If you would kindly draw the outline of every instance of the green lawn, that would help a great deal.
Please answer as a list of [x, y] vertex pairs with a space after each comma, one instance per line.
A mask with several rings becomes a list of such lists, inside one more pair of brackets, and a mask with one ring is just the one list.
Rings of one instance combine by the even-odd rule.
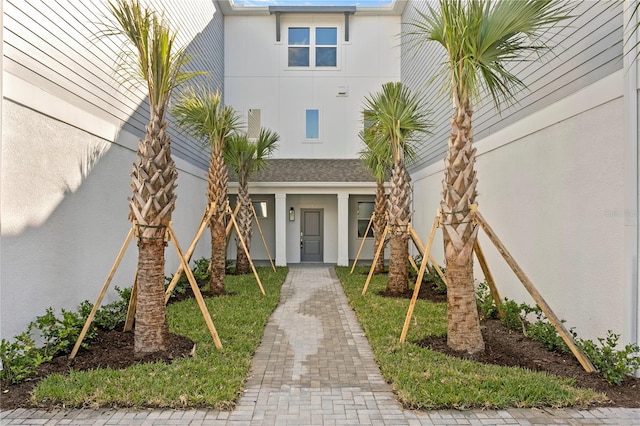
[[91, 371], [76, 371], [67, 376], [51, 375], [39, 383], [34, 393], [35, 401], [53, 403], [70, 407], [122, 406], [145, 407], [169, 407], [173, 408], [205, 406], [223, 410], [230, 409], [234, 406], [249, 371], [253, 355], [261, 339], [266, 322], [277, 305], [280, 297], [280, 288], [287, 274], [287, 268], [278, 268], [276, 273], [270, 268], [257, 268], [267, 295], [263, 296], [253, 275], [226, 277], [227, 290], [233, 295], [205, 299], [208, 308], [223, 345], [222, 352], [216, 349], [196, 302], [192, 299], [168, 305], [168, 318], [172, 333], [188, 336], [196, 343], [196, 357], [180, 359], [169, 365], [160, 362], [136, 365], [122, 370], [103, 369]]
[[[234, 406], [250, 368], [251, 362], [267, 321], [279, 301], [281, 285], [286, 276], [287, 268], [279, 268], [275, 273], [269, 268], [258, 268], [267, 296], [262, 296], [253, 276], [227, 276], [227, 288], [233, 295], [205, 299], [224, 347], [221, 352], [216, 349], [195, 300], [189, 300], [169, 305], [168, 316], [172, 332], [190, 337], [197, 344], [196, 357], [177, 360], [171, 364], [155, 363], [137, 365], [123, 370], [104, 369], [84, 372], [77, 371], [67, 376], [53, 375], [40, 382], [34, 393], [35, 401], [52, 403], [72, 407], [123, 406], [142, 407], [211, 407], [227, 411]], [[575, 388], [570, 380], [516, 368], [497, 367], [461, 360], [419, 347], [411, 343], [429, 335], [444, 335], [446, 331], [446, 305], [418, 300], [406, 344], [399, 344], [399, 337], [408, 306], [408, 300], [383, 298], [375, 294], [386, 286], [385, 276], [375, 276], [365, 297], [361, 293], [368, 269], [360, 267], [351, 275], [348, 268], [338, 267], [336, 271], [371, 344], [383, 374], [405, 406], [415, 409], [535, 407], [585, 406], [592, 402], [602, 401], [603, 396], [588, 390]]]
[[586, 406], [590, 403], [603, 401], [605, 397], [590, 390], [575, 388], [571, 380], [518, 368], [501, 367], [462, 360], [420, 347], [411, 343], [432, 335], [446, 335], [446, 304], [418, 300], [405, 345], [398, 342], [409, 304], [409, 300], [385, 298], [377, 295], [386, 285], [386, 276], [374, 276], [365, 296], [361, 295], [369, 268], [358, 266], [352, 275], [347, 267], [337, 267], [336, 271], [342, 283], [350, 303], [364, 329], [385, 378], [391, 384], [404, 406], [415, 409], [536, 407]]

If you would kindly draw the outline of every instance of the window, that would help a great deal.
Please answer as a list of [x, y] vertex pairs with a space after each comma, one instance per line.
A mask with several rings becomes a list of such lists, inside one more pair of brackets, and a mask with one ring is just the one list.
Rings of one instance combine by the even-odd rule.
[[307, 109], [306, 112], [306, 128], [305, 139], [310, 140], [319, 139], [319, 110], [315, 109]]
[[315, 63], [316, 67], [336, 67], [337, 63], [337, 28], [316, 28], [316, 48]]
[[312, 63], [316, 67], [337, 67], [337, 27], [319, 27], [315, 28], [305, 27], [290, 27], [288, 30], [288, 67], [310, 67]]
[[310, 32], [310, 28], [289, 28], [288, 32], [289, 36], [288, 41], [289, 45], [288, 50], [288, 66], [292, 67], [296, 66], [301, 67], [309, 67]]
[[261, 127], [261, 109], [248, 109], [247, 132], [247, 138], [251, 139], [255, 139], [259, 138], [260, 131]]
[[267, 218], [267, 202], [265, 201], [254, 201], [256, 202], [252, 202], [253, 207], [255, 211], [255, 214], [256, 218]]
[[373, 215], [375, 203], [373, 202], [358, 202], [357, 215], [358, 238], [373, 238], [373, 226], [370, 227], [365, 237], [365, 235], [372, 215]]

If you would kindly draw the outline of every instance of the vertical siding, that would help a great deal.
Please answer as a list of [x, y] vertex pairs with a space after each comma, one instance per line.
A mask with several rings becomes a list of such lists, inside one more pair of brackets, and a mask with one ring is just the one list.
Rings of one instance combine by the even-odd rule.
[[[526, 61], [511, 64], [511, 69], [526, 85], [528, 89], [518, 95], [518, 104], [503, 110], [501, 114], [497, 112], [489, 98], [484, 94], [476, 105], [474, 116], [474, 133], [477, 141], [569, 95], [622, 68], [622, 2], [578, 1], [571, 18], [562, 29], [552, 30], [550, 45], [554, 46], [553, 52], [545, 56], [542, 61], [533, 61], [533, 56]], [[406, 31], [410, 30], [408, 23], [418, 18], [417, 10], [426, 11], [426, 3], [422, 0], [410, 0], [403, 14], [402, 81], [414, 90], [422, 90], [434, 114], [430, 117], [436, 125], [431, 136], [425, 139], [417, 149], [419, 160], [413, 165], [412, 171], [443, 160], [449, 131], [449, 117], [452, 111], [450, 101], [441, 94], [442, 78], [433, 82], [433, 76], [438, 75], [444, 52], [436, 42], [429, 42], [416, 51], [408, 48]]]
[[[107, 1], [89, 0], [74, 1], [70, 0], [6, 0], [3, 9], [4, 45], [4, 70], [112, 123], [123, 123], [126, 129], [135, 134], [142, 134], [149, 115], [149, 109], [144, 88], [131, 89], [125, 84], [121, 84], [113, 69], [120, 50], [116, 40], [97, 37], [108, 14]], [[187, 68], [207, 71], [208, 75], [199, 78], [223, 90], [224, 33], [222, 13], [217, 10], [217, 3], [207, 0], [188, 0], [186, 8], [184, 2], [177, 0], [155, 0], [149, 2], [154, 9], [162, 11], [178, 30], [178, 45], [187, 46], [187, 52], [194, 58]], [[206, 168], [207, 156], [198, 143], [171, 128], [173, 152], [176, 156], [202, 168]], [[91, 126], [89, 122], [84, 130], [91, 132]]]

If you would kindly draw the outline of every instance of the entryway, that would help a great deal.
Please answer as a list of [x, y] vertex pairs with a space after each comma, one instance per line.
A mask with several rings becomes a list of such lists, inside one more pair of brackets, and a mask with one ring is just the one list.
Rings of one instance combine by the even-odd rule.
[[301, 262], [323, 262], [323, 209], [301, 209], [301, 221], [300, 244], [300, 258]]

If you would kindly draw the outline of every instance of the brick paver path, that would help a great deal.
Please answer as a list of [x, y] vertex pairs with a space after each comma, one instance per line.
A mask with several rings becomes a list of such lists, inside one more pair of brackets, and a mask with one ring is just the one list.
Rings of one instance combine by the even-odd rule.
[[382, 377], [363, 332], [348, 304], [340, 284], [331, 267], [318, 266], [292, 266], [282, 290], [282, 299], [267, 325], [262, 342], [254, 357], [251, 374], [244, 393], [234, 411], [198, 410], [179, 411], [167, 410], [58, 410], [52, 411], [24, 410], [2, 411], [0, 417], [1, 424], [55, 425], [72, 424], [95, 425], [380, 425], [425, 425], [570, 424], [574, 425], [595, 424], [640, 425], [640, 409], [603, 408], [590, 410], [515, 409], [501, 410], [445, 410], [418, 412], [403, 410]]

